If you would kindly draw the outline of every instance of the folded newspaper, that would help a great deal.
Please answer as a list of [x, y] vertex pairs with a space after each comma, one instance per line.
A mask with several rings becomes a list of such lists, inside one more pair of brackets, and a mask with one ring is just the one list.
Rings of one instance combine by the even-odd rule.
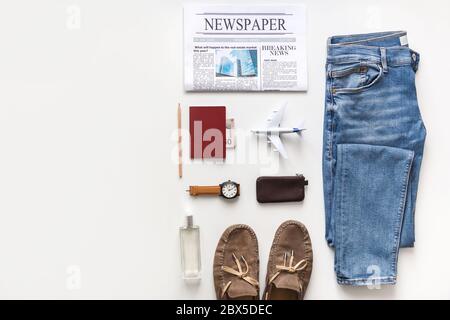
[[302, 5], [262, 5], [258, 6], [232, 5], [198, 5], [193, 4], [184, 6], [184, 28], [185, 90], [191, 91], [307, 91], [306, 32], [306, 8]]

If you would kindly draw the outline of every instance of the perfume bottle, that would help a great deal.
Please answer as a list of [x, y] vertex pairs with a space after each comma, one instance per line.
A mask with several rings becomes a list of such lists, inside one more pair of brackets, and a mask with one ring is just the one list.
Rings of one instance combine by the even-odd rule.
[[181, 261], [182, 265], [182, 274], [184, 279], [200, 279], [201, 264], [200, 243], [200, 230], [198, 226], [194, 225], [192, 215], [187, 215], [186, 220], [186, 225], [181, 227], [180, 228]]

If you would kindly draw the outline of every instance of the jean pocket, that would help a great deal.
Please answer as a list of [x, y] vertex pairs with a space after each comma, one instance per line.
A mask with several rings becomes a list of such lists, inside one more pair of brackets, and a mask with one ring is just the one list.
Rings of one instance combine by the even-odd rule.
[[360, 92], [374, 85], [381, 77], [383, 73], [381, 66], [370, 63], [360, 62], [349, 65], [340, 66], [331, 70], [329, 74], [331, 80], [333, 93], [355, 93]]

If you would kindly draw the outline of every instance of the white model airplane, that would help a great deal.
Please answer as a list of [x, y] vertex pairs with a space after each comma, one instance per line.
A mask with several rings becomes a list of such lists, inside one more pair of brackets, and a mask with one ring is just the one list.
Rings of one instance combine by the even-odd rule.
[[273, 110], [266, 122], [266, 126], [263, 128], [252, 129], [251, 132], [258, 134], [263, 134], [267, 135], [268, 143], [271, 143], [274, 148], [274, 151], [278, 151], [283, 157], [283, 158], [287, 159], [287, 153], [282, 142], [280, 138], [280, 134], [292, 133], [296, 133], [301, 136], [302, 131], [305, 129], [301, 123], [299, 126], [293, 128], [285, 127], [281, 127], [280, 125], [287, 103], [284, 103], [280, 108]]

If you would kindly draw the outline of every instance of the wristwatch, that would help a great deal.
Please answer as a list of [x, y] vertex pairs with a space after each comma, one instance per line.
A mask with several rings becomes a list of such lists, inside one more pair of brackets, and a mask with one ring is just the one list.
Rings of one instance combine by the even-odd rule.
[[230, 180], [222, 183], [216, 186], [190, 186], [188, 190], [191, 196], [204, 195], [216, 195], [221, 196], [227, 199], [231, 199], [235, 198], [240, 195], [240, 185], [237, 183]]

